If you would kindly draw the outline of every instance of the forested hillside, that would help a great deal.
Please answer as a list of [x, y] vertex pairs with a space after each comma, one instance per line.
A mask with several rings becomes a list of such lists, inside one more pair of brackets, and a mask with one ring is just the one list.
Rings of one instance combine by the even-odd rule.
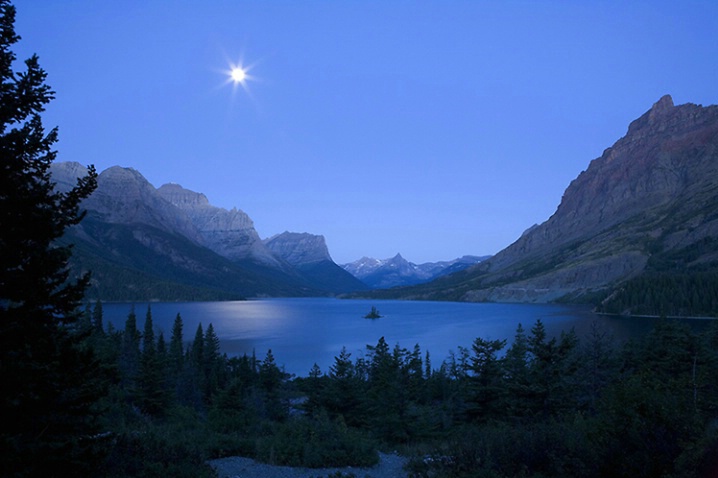
[[627, 281], [597, 304], [597, 309], [604, 313], [663, 316], [689, 316], [716, 317], [718, 313], [718, 272], [715, 262], [699, 260], [717, 248], [718, 240], [711, 238], [707, 238], [684, 249], [668, 254], [655, 254], [648, 261], [645, 272], [637, 277]]

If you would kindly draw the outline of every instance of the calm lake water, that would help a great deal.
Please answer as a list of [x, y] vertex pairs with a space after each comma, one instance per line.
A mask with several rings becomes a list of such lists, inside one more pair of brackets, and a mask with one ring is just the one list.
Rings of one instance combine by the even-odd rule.
[[[573, 327], [580, 337], [588, 332], [593, 321], [597, 321], [619, 340], [644, 333], [652, 327], [653, 319], [633, 319], [597, 316], [584, 307], [552, 305], [396, 301], [364, 300], [346, 300], [323, 298], [284, 298], [229, 302], [151, 303], [152, 315], [156, 331], [162, 331], [169, 342], [174, 319], [179, 312], [184, 322], [184, 339], [192, 340], [199, 324], [205, 329], [211, 322], [221, 342], [221, 351], [230, 355], [255, 354], [262, 360], [270, 348], [278, 364], [290, 373], [305, 377], [315, 362], [326, 373], [344, 345], [354, 358], [366, 353], [366, 345], [375, 345], [382, 335], [391, 347], [397, 344], [411, 350], [417, 342], [424, 353], [429, 350], [434, 368], [448, 357], [450, 350], [457, 351], [459, 346], [470, 347], [475, 337], [512, 340], [519, 322], [528, 332], [537, 319], [542, 319], [549, 334], [556, 335]], [[124, 303], [103, 304], [105, 322], [111, 322], [117, 329], [122, 329], [132, 305]], [[143, 326], [148, 303], [135, 303], [139, 329]], [[375, 305], [383, 317], [374, 321], [363, 317]]]

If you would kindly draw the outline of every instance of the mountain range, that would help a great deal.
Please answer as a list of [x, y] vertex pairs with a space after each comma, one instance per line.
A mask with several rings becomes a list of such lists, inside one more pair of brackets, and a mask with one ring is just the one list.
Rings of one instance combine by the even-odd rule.
[[[206, 196], [170, 182], [155, 189], [140, 172], [133, 169], [114, 166], [99, 174], [97, 190], [81, 204], [88, 214], [80, 224], [72, 228], [62, 240], [75, 244], [70, 266], [79, 274], [91, 269], [93, 276], [88, 296], [105, 300], [204, 300], [288, 296], [325, 296], [398, 285], [415, 284], [470, 265], [480, 259], [469, 256], [456, 260], [415, 266], [397, 255], [393, 260], [380, 261], [366, 281], [332, 261], [324, 236], [305, 233], [286, 232], [261, 240], [249, 215], [235, 208], [228, 210], [211, 205]], [[80, 176], [87, 174], [86, 168], [75, 162], [60, 162], [51, 164], [51, 174], [58, 190], [68, 191]]]
[[465, 256], [450, 261], [432, 262], [417, 264], [408, 261], [399, 254], [391, 258], [382, 260], [368, 257], [364, 257], [351, 263], [341, 265], [344, 269], [373, 289], [381, 289], [418, 284], [428, 282], [442, 276], [450, 274], [467, 268], [488, 258], [490, 256]]
[[[75, 244], [72, 265], [76, 272], [93, 270], [90, 296], [111, 300], [203, 300], [245, 297], [338, 295], [351, 292], [381, 298], [477, 301], [540, 302], [592, 302], [600, 311], [629, 314], [715, 315], [718, 310], [718, 106], [676, 105], [668, 94], [628, 126], [628, 131], [569, 184], [554, 214], [542, 224], [529, 227], [519, 239], [491, 258], [468, 256], [452, 261], [415, 265], [398, 255], [386, 260], [364, 258], [341, 267], [332, 261], [323, 236], [287, 232], [262, 240], [248, 215], [237, 209], [228, 210], [212, 206], [204, 195], [170, 183], [155, 189], [137, 170], [113, 166], [99, 175], [97, 191], [82, 203], [89, 215], [62, 239]], [[86, 170], [78, 163], [54, 163], [51, 170], [57, 189], [69, 189]]]
[[601, 310], [622, 313], [715, 313], [718, 308], [718, 124], [718, 106], [676, 105], [668, 94], [654, 104], [651, 109], [630, 124], [627, 133], [597, 158], [569, 184], [555, 213], [544, 223], [531, 227], [515, 242], [489, 259], [467, 269], [420, 286], [393, 290], [383, 295], [408, 299], [437, 299], [471, 301], [545, 302], [558, 301], [595, 302]]
[[[263, 241], [259, 236], [247, 214], [237, 209], [228, 210], [212, 206], [205, 195], [169, 183], [155, 189], [137, 170], [116, 166], [103, 171], [98, 177], [98, 188], [81, 204], [88, 212], [84, 220], [68, 232], [63, 240], [75, 244], [71, 265], [78, 274], [91, 269], [93, 274], [88, 296], [105, 300], [206, 300], [269, 296], [306, 296], [333, 295], [349, 291], [366, 290], [367, 286], [333, 262], [328, 252], [324, 238], [318, 235], [285, 233]], [[75, 184], [77, 177], [86, 174], [86, 169], [78, 163], [60, 162], [51, 165], [52, 178], [59, 190], [67, 190]]]

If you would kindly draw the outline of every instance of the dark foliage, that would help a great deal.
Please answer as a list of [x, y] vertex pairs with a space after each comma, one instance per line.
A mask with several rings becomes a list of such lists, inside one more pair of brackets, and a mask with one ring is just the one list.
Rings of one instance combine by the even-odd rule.
[[718, 272], [713, 271], [689, 272], [660, 272], [649, 273], [628, 281], [616, 292], [598, 306], [600, 312], [619, 314], [636, 315], [671, 316], [675, 317], [696, 316], [711, 317], [716, 316], [718, 309]]
[[601, 297], [597, 307], [600, 312], [616, 314], [685, 317], [715, 317], [718, 313], [718, 263], [700, 259], [707, 257], [714, 257], [718, 247], [718, 238], [707, 237], [683, 249], [665, 251], [661, 240], [656, 240], [648, 246], [651, 254], [644, 273], [622, 284], [607, 296]]
[[[270, 350], [262, 360], [254, 356], [228, 357], [218, 353], [218, 343], [212, 325], [198, 327], [191, 342], [183, 341], [182, 319], [177, 316], [168, 347], [154, 332], [150, 310], [140, 326], [131, 309], [124, 331], [93, 329], [92, 340], [106, 368], [120, 371], [100, 418], [108, 438], [103, 442], [107, 457], [100, 468], [105, 476], [205, 476], [207, 459], [236, 455], [252, 457], [269, 463], [310, 467], [371, 465], [377, 461], [376, 448], [390, 447], [414, 456], [410, 467], [415, 476], [451, 476], [455, 477], [566, 476], [606, 477], [621, 476], [699, 476], [713, 465], [711, 452], [718, 446], [718, 431], [713, 424], [718, 416], [718, 324], [699, 334], [676, 322], [664, 321], [642, 340], [619, 346], [596, 325], [582, 341], [571, 331], [552, 338], [538, 320], [527, 333], [520, 325], [510, 348], [504, 340], [475, 339], [470, 349], [460, 348], [436, 368], [431, 367], [418, 345], [409, 350], [381, 339], [356, 360], [344, 349], [325, 375], [316, 365], [303, 377], [292, 378], [277, 365]], [[86, 318], [89, 324], [102, 323], [99, 306]]]
[[97, 401], [103, 394], [102, 371], [84, 340], [91, 332], [86, 322], [80, 322], [77, 308], [89, 279], [87, 274], [75, 282], [69, 281], [67, 264], [72, 248], [56, 244], [64, 232], [82, 219], [78, 204], [96, 188], [96, 175], [92, 167], [73, 189], [65, 193], [55, 191], [48, 170], [56, 154], [52, 148], [57, 139], [57, 129], [45, 132], [40, 115], [53, 97], [53, 92], [45, 83], [46, 73], [41, 69], [37, 56], [26, 59], [23, 72], [13, 72], [14, 55], [10, 49], [19, 39], [14, 30], [15, 9], [7, 0], [1, 0], [0, 8], [0, 371], [2, 418], [0, 437], [3, 476], [56, 476], [60, 473], [77, 475], [86, 474], [98, 460], [103, 443], [95, 419], [98, 410]]

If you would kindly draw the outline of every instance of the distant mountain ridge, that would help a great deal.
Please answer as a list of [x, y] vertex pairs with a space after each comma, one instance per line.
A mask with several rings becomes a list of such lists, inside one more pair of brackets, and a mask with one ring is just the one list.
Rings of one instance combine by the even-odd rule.
[[307, 233], [295, 233], [286, 231], [266, 239], [263, 242], [268, 249], [294, 266], [326, 261], [332, 261], [324, 237], [320, 235], [315, 235]]
[[[631, 123], [626, 134], [596, 159], [568, 186], [556, 211], [547, 221], [526, 231], [518, 240], [488, 260], [466, 270], [424, 285], [397, 292], [396, 297], [474, 301], [545, 302], [559, 300], [581, 301], [604, 296], [607, 303], [629, 282], [648, 275], [714, 273], [718, 270], [718, 106], [674, 105], [671, 96], [663, 96], [650, 110]], [[627, 307], [619, 312], [630, 313], [631, 307]]]
[[391, 258], [382, 260], [366, 257], [340, 266], [373, 289], [380, 289], [424, 283], [446, 274], [462, 270], [478, 263], [490, 256], [465, 256], [449, 261], [431, 263], [415, 264], [408, 261], [399, 254]]
[[273, 253], [288, 263], [303, 275], [308, 283], [312, 286], [321, 289], [348, 291], [367, 290], [366, 284], [345, 271], [331, 259], [324, 236], [305, 233], [285, 232], [271, 237], [263, 241], [267, 248]]
[[[260, 238], [249, 216], [237, 209], [227, 210], [212, 206], [205, 195], [185, 189], [176, 184], [167, 184], [155, 189], [137, 170], [115, 166], [103, 171], [98, 177], [98, 189], [81, 204], [89, 213], [81, 224], [71, 229], [63, 240], [76, 244], [71, 264], [76, 271], [93, 270], [93, 279], [88, 295], [106, 300], [203, 300], [269, 296], [303, 296], [330, 295], [366, 289], [365, 285], [333, 263], [324, 243], [324, 260], [321, 266], [308, 267], [288, 261], [282, 254], [273, 252]], [[86, 174], [86, 169], [77, 163], [52, 163], [51, 173], [58, 189], [67, 191], [75, 182], [77, 177]], [[325, 240], [320, 236], [305, 236], [321, 238], [310, 243], [300, 241], [292, 246], [295, 254], [312, 254], [311, 248]], [[286, 248], [293, 237], [284, 239]]]

